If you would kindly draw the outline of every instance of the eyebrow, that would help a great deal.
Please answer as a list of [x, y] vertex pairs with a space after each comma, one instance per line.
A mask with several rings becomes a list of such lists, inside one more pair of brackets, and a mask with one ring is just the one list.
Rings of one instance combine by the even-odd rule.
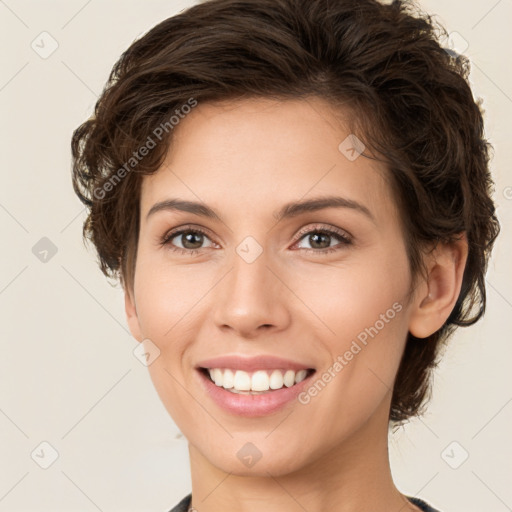
[[[367, 207], [356, 201], [351, 199], [335, 196], [327, 196], [301, 201], [286, 203], [279, 211], [274, 213], [273, 217], [279, 222], [284, 219], [288, 218], [292, 218], [308, 212], [313, 212], [328, 208], [346, 208], [351, 209], [363, 214], [375, 223], [375, 218]], [[185, 200], [171, 198], [155, 203], [146, 215], [146, 220], [152, 215], [160, 211], [181, 211], [223, 222], [221, 218], [216, 211], [203, 203]]]

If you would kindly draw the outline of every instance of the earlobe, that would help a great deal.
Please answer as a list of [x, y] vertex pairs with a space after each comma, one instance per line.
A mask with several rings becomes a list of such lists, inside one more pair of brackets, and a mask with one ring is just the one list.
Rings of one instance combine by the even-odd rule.
[[133, 292], [124, 287], [125, 310], [127, 321], [130, 331], [132, 335], [137, 341], [141, 342], [143, 339], [142, 335], [135, 303]]
[[449, 243], [438, 243], [434, 250], [428, 256], [428, 280], [423, 282], [419, 288], [411, 310], [409, 333], [418, 338], [426, 338], [441, 328], [454, 308], [461, 289], [463, 276], [468, 254], [468, 247], [466, 235], [462, 233], [457, 240]]

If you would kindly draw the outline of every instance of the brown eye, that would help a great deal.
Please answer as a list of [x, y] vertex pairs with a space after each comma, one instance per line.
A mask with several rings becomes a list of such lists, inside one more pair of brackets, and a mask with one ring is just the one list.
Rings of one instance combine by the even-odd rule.
[[204, 236], [202, 233], [189, 231], [190, 232], [185, 232], [174, 236], [173, 238], [179, 237], [181, 241], [183, 248], [188, 249], [195, 249], [200, 248], [203, 242]]
[[330, 234], [317, 232], [307, 235], [309, 238], [309, 242], [312, 247], [317, 249], [321, 249], [330, 247], [330, 241], [332, 237]]
[[[300, 233], [300, 238], [296, 245], [301, 249], [318, 254], [323, 254], [328, 253], [342, 249], [352, 243], [350, 237], [342, 232], [334, 231], [333, 229], [321, 228], [317, 228], [308, 230]], [[310, 247], [300, 247], [300, 243], [305, 240], [309, 243]], [[332, 244], [332, 240], [340, 242]]]
[[[213, 245], [207, 234], [200, 230], [188, 228], [174, 231], [169, 233], [164, 236], [160, 243], [173, 251], [177, 251], [186, 254], [193, 254], [204, 248], [212, 247]], [[206, 240], [210, 243], [208, 245], [204, 245]]]

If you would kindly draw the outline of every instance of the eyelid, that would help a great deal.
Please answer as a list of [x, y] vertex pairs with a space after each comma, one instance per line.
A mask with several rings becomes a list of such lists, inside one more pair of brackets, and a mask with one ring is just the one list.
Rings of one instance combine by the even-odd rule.
[[352, 243], [354, 237], [346, 231], [335, 227], [330, 225], [322, 224], [313, 224], [301, 229], [295, 238], [294, 244], [301, 240], [304, 235], [308, 235], [312, 232], [325, 232], [328, 234], [334, 234], [342, 239], [343, 241]]

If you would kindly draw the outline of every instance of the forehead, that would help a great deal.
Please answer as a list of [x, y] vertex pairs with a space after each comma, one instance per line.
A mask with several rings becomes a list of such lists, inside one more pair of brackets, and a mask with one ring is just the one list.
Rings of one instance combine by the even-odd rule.
[[394, 209], [394, 201], [387, 180], [387, 170], [381, 162], [357, 154], [361, 147], [348, 129], [348, 112], [343, 112], [318, 98], [282, 101], [256, 98], [232, 102], [200, 103], [174, 127], [171, 146], [163, 164], [154, 174], [144, 177], [141, 195], [141, 212], [144, 217], [153, 204], [170, 196], [206, 203], [220, 210], [253, 214], [271, 208], [273, 212], [282, 204], [302, 198], [332, 195], [339, 195], [367, 205], [376, 217]]

